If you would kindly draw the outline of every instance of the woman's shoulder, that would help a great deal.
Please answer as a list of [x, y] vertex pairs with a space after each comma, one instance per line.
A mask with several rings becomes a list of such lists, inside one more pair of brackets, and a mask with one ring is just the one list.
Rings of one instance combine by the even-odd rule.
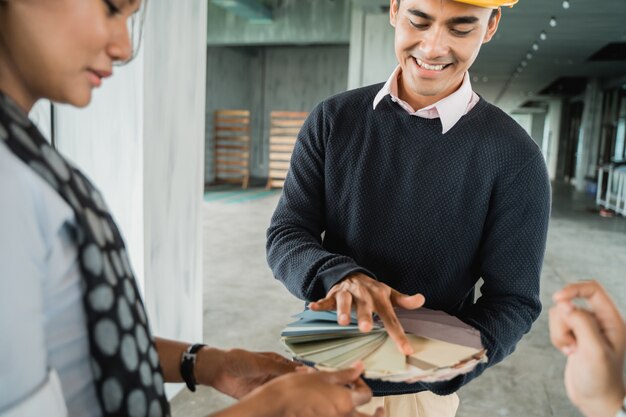
[[29, 167], [20, 159], [4, 144], [0, 142], [0, 198], [2, 202], [0, 206], [0, 222], [3, 239], [18, 239], [23, 242], [28, 242], [35, 250], [39, 244], [44, 244], [68, 222], [74, 223], [74, 214], [71, 208], [33, 169]]

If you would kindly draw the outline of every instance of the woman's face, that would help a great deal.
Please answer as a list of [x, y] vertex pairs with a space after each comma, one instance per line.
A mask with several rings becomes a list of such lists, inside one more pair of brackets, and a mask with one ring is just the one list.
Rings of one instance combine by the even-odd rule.
[[0, 88], [17, 100], [20, 105], [31, 106], [37, 99], [44, 98], [81, 107], [85, 106], [90, 102], [93, 88], [100, 86], [103, 79], [111, 75], [113, 62], [128, 60], [132, 53], [127, 24], [129, 17], [138, 9], [140, 0], [0, 0]]

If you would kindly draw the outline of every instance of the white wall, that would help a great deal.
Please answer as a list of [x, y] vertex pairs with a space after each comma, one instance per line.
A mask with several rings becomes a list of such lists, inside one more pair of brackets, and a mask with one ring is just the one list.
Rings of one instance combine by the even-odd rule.
[[51, 103], [47, 100], [39, 100], [33, 107], [29, 113], [29, 117], [35, 124], [46, 139], [50, 142], [51, 140], [51, 131], [52, 127], [51, 118]]
[[130, 65], [114, 69], [114, 76], [104, 81], [102, 87], [95, 91], [92, 103], [85, 109], [78, 109], [65, 105], [55, 105], [55, 137], [57, 149], [76, 163], [102, 192], [124, 237], [140, 288], [144, 290], [144, 236], [143, 213], [144, 208], [142, 195], [143, 179], [143, 102], [142, 98], [143, 86], [143, 50], [140, 54]]
[[145, 34], [144, 87], [143, 93], [144, 113], [143, 123], [144, 137], [143, 155], [144, 161], [143, 181], [146, 296], [148, 311], [155, 323], [155, 332], [168, 337], [194, 342], [202, 340], [202, 205], [203, 199], [206, 60], [206, 32], [207, 0], [190, 0], [180, 1], [158, 0], [149, 2]]
[[[87, 109], [80, 110], [58, 105], [55, 114], [55, 135], [58, 148], [81, 168], [102, 191], [126, 241], [135, 273], [142, 288], [154, 335], [191, 341], [202, 341], [202, 270], [201, 213], [203, 186], [206, 20], [207, 1], [203, 0], [188, 0], [184, 2], [153, 0], [148, 3], [142, 48], [137, 58], [127, 66], [116, 68], [114, 78], [105, 81], [102, 89], [96, 92], [93, 102]], [[173, 394], [177, 387], [168, 387], [168, 394]]]

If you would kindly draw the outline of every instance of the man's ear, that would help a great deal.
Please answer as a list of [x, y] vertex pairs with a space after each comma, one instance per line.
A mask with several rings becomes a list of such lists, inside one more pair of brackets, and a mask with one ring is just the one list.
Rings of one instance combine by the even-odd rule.
[[397, 19], [399, 4], [399, 0], [390, 0], [390, 23], [395, 29]]
[[501, 13], [501, 8], [497, 8], [497, 12], [494, 16], [490, 16], [487, 31], [483, 40], [483, 43], [486, 43], [490, 41], [493, 37], [497, 31], [502, 14]]

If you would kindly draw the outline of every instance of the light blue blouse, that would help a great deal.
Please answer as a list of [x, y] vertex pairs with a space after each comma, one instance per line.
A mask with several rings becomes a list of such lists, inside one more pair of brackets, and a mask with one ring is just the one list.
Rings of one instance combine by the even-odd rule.
[[75, 226], [74, 213], [68, 204], [0, 141], [0, 386], [0, 415], [21, 415], [16, 410], [29, 406], [31, 410], [45, 408], [46, 404], [31, 404], [42, 400], [37, 392], [50, 381], [49, 372], [54, 369], [59, 377], [67, 411], [70, 416], [101, 416], [89, 361], [88, 336], [80, 286], [81, 280], [76, 247], [71, 236]]

